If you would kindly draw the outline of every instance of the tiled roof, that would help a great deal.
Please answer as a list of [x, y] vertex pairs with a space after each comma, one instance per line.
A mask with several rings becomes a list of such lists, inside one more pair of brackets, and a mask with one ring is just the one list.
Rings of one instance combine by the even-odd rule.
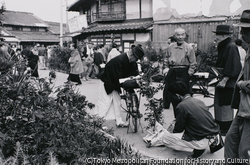
[[3, 24], [13, 25], [26, 26], [44, 27], [48, 27], [48, 26], [44, 21], [37, 17], [32, 13], [24, 12], [14, 11], [10, 11], [6, 10], [3, 14], [2, 19]]
[[151, 27], [152, 27], [153, 23], [152, 21], [144, 21], [142, 22], [134, 22], [118, 23], [100, 24], [93, 25], [88, 27], [89, 28], [83, 29], [82, 33], [102, 32], [109, 31], [123, 31], [128, 30], [126, 31], [139, 30], [146, 30]]
[[57, 35], [55, 35], [50, 32], [24, 32], [12, 31], [11, 33], [18, 39], [22, 42], [59, 42], [59, 36]]

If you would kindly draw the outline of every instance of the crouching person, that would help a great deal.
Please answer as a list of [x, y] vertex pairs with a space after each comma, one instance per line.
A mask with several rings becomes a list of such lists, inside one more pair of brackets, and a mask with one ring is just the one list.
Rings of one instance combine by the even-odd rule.
[[165, 133], [158, 133], [160, 136], [155, 136], [149, 141], [148, 146], [159, 146], [164, 145], [175, 150], [182, 151], [191, 152], [193, 151], [192, 155], [187, 158], [197, 158], [201, 156], [209, 145], [209, 138], [213, 137], [217, 137], [220, 129], [207, 107], [202, 101], [192, 97], [189, 93], [187, 85], [181, 81], [177, 81], [169, 86], [169, 91], [176, 95], [180, 98], [180, 102], [176, 108], [176, 121], [173, 128], [170, 132], [165, 129], [161, 130]]

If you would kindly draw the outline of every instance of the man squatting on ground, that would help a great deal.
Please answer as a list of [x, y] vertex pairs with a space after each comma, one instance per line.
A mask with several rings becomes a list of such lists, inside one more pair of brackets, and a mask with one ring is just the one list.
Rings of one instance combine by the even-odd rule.
[[[209, 111], [207, 106], [201, 100], [194, 98], [189, 94], [189, 90], [187, 86], [183, 81], [177, 81], [169, 85], [169, 92], [173, 93], [183, 100], [177, 105], [176, 110], [176, 122], [172, 133], [171, 133], [164, 129], [164, 134], [161, 134], [162, 137], [156, 136], [149, 142], [149, 146], [159, 146], [164, 145], [175, 150], [184, 151], [189, 152], [193, 150], [192, 155], [188, 158], [197, 158], [203, 154], [205, 150], [208, 146], [209, 139], [211, 136], [218, 135], [220, 129], [218, 125], [215, 121], [212, 115]], [[179, 134], [184, 131], [183, 135]]]

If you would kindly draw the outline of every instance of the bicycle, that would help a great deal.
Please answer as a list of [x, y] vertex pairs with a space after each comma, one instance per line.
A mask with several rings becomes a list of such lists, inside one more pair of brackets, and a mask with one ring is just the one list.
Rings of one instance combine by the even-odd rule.
[[206, 98], [206, 102], [208, 102], [207, 108], [212, 108], [214, 105], [213, 101], [214, 99], [214, 90], [212, 89], [211, 88], [215, 86], [215, 84], [219, 81], [221, 76], [217, 70], [213, 67], [211, 67], [212, 74], [214, 75], [214, 78], [210, 80], [209, 72], [197, 72], [191, 77], [189, 85], [190, 87], [190, 93], [193, 97], [194, 94], [202, 94], [204, 99], [205, 98]]
[[138, 97], [134, 90], [140, 88], [139, 86], [134, 79], [129, 79], [121, 83], [122, 90], [122, 94], [119, 96], [122, 98], [120, 99], [125, 101], [125, 105], [121, 104], [122, 109], [126, 111], [127, 113], [126, 117], [126, 121], [128, 121], [128, 125], [127, 132], [128, 134], [130, 127], [134, 133], [138, 132], [138, 127], [140, 126], [143, 133], [143, 130], [140, 119], [141, 119], [143, 115], [140, 113], [139, 109], [141, 97], [141, 94], [139, 94], [139, 99]]

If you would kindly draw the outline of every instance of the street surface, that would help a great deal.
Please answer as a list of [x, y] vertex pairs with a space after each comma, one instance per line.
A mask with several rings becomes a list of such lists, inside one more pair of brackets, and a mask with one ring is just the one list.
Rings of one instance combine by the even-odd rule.
[[[143, 133], [141, 127], [136, 134], [131, 132], [127, 133], [127, 128], [117, 128], [115, 125], [115, 121], [108, 121], [104, 124], [110, 129], [111, 127], [114, 131], [114, 135], [119, 137], [125, 140], [130, 144], [137, 150], [138, 150], [143, 154], [150, 157], [157, 159], [174, 159], [172, 158], [180, 159], [184, 159], [192, 153], [176, 151], [172, 149], [165, 147], [155, 147], [147, 148], [145, 143], [142, 138], [147, 134], [146, 128], [147, 124], [144, 120], [144, 116], [141, 119], [141, 123], [143, 128]], [[82, 81], [82, 85], [76, 87], [81, 94], [85, 95], [88, 101], [96, 105], [98, 97], [99, 79], [91, 79], [88, 81]], [[210, 153], [209, 147], [201, 157], [205, 161], [222, 160], [224, 157], [224, 148], [214, 153]], [[169, 109], [164, 109], [164, 123], [165, 121], [164, 127], [167, 128], [174, 118], [173, 113], [172, 107]], [[63, 85], [67, 80], [68, 75], [60, 72], [56, 72], [57, 77], [55, 81], [55, 86]], [[140, 103], [140, 112], [144, 115], [145, 111], [145, 106], [146, 100], [143, 96]], [[39, 70], [39, 77], [48, 77], [49, 73], [49, 70]], [[211, 104], [212, 100], [211, 99], [203, 98], [203, 96], [196, 95], [194, 96], [202, 100], [207, 104]], [[162, 97], [162, 90], [156, 94], [156, 98]], [[126, 115], [125, 111], [122, 111], [122, 115], [124, 120]], [[213, 108], [210, 108], [210, 111], [213, 115]], [[93, 113], [90, 109], [88, 113]], [[212, 91], [214, 89], [208, 89]], [[211, 162], [207, 164], [212, 164]]]

